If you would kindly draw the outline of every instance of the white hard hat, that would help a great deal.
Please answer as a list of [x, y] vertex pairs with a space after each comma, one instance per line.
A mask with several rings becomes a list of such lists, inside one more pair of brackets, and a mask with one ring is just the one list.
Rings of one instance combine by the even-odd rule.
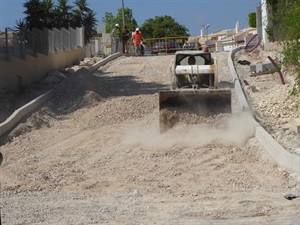
[[139, 28], [136, 28], [136, 31], [139, 31]]
[[119, 26], [118, 22], [116, 25], [115, 23], [115, 27], [119, 27]]

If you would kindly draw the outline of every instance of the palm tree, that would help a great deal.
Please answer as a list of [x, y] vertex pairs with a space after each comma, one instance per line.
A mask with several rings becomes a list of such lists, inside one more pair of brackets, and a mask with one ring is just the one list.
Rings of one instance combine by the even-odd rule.
[[43, 15], [43, 17], [41, 17], [41, 22], [42, 20], [43, 27], [47, 27], [48, 29], [52, 29], [54, 26], [54, 20], [55, 22], [54, 13], [54, 4], [53, 0], [43, 0], [41, 3], [41, 8]]
[[75, 3], [76, 8], [73, 10], [72, 19], [72, 24], [71, 26], [75, 28], [76, 27], [84, 27], [84, 32], [85, 42], [87, 43], [90, 39], [96, 32], [95, 27], [97, 21], [95, 17], [96, 15], [96, 13], [90, 9], [88, 7], [86, 0], [75, 0], [74, 5]]
[[91, 38], [97, 34], [96, 30], [95, 29], [96, 24], [97, 20], [95, 19], [96, 13], [93, 11], [89, 11], [84, 19], [83, 24], [84, 30], [84, 34], [85, 42], [87, 43]]
[[43, 17], [43, 13], [41, 8], [41, 4], [40, 0], [28, 0], [23, 5], [25, 9], [24, 14], [26, 15], [25, 19], [27, 28], [29, 28], [31, 31], [33, 28], [37, 28], [41, 29], [43, 28], [43, 24], [41, 18]]
[[15, 23], [15, 24], [14, 28], [16, 29], [18, 33], [17, 32], [18, 38], [19, 40], [17, 41], [23, 42], [25, 39], [25, 34], [27, 27], [25, 19], [19, 19], [21, 20], [17, 20]]
[[15, 21], [15, 24], [14, 28], [19, 31], [24, 30], [22, 31], [26, 30], [27, 26], [26, 24], [26, 20], [25, 19], [22, 19]]
[[75, 0], [75, 9], [68, 4], [68, 0], [58, 0], [58, 4], [56, 7], [53, 0], [29, 0], [24, 3], [24, 7], [27, 9], [24, 12], [26, 15], [25, 19], [26, 23], [26, 27], [32, 30], [33, 28], [42, 29], [45, 27], [51, 30], [53, 27], [62, 28], [67, 28], [71, 27], [75, 28], [80, 27], [84, 27], [85, 42], [88, 42], [92, 36], [96, 34], [95, 26], [97, 21], [96, 18], [96, 13], [89, 8], [86, 0]]
[[86, 0], [75, 0], [74, 5], [75, 3], [76, 8], [73, 10], [72, 19], [73, 24], [71, 25], [74, 27], [81, 27], [83, 26], [83, 22], [86, 16], [88, 11], [90, 11], [90, 9], [88, 7]]
[[56, 28], [60, 29], [61, 28], [69, 28], [71, 23], [71, 11], [73, 7], [69, 5], [68, 4], [68, 0], [58, 0], [58, 4], [55, 8], [55, 19], [54, 23]]

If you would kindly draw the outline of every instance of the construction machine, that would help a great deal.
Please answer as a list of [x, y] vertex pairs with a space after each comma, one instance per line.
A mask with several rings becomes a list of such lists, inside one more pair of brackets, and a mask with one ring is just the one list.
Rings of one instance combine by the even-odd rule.
[[191, 113], [201, 117], [206, 117], [222, 113], [231, 113], [231, 89], [221, 89], [218, 87], [219, 83], [218, 78], [218, 69], [217, 58], [212, 58], [211, 53], [207, 51], [191, 50], [184, 50], [182, 51], [176, 51], [174, 62], [172, 69], [171, 82], [171, 90], [163, 90], [159, 92], [160, 131], [164, 132], [173, 127], [179, 120], [178, 114], [184, 111], [185, 112]]

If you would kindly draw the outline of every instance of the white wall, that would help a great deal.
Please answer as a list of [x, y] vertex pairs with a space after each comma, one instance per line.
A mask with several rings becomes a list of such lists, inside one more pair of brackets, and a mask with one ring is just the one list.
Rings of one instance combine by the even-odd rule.
[[266, 0], [261, 0], [261, 13], [262, 29], [262, 41], [264, 45], [268, 45], [269, 43], [268, 37], [266, 32], [265, 30], [268, 24], [268, 20], [267, 5]]
[[46, 55], [37, 53], [36, 56], [27, 55], [25, 59], [16, 58], [12, 58], [9, 60], [0, 60], [0, 90], [16, 90], [18, 87], [18, 81], [17, 76], [22, 77], [23, 81], [23, 85], [29, 86], [37, 82], [45, 77], [47, 73], [52, 70], [56, 70], [77, 64], [83, 59], [83, 48], [78, 48], [55, 53], [50, 53], [50, 52]]

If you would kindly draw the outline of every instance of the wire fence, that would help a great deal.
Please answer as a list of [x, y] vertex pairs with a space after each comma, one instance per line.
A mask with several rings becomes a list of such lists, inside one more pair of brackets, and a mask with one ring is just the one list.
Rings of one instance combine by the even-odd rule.
[[64, 29], [60, 29], [54, 28], [51, 30], [46, 28], [42, 30], [36, 29], [20, 31], [21, 30], [14, 30], [10, 28], [5, 28], [4, 32], [0, 32], [0, 58], [8, 59], [12, 57], [16, 57], [23, 58], [27, 55], [33, 55], [37, 53], [47, 54], [50, 52], [63, 51], [69, 49], [80, 47], [84, 47], [84, 29], [80, 28], [72, 29], [74, 28]]

